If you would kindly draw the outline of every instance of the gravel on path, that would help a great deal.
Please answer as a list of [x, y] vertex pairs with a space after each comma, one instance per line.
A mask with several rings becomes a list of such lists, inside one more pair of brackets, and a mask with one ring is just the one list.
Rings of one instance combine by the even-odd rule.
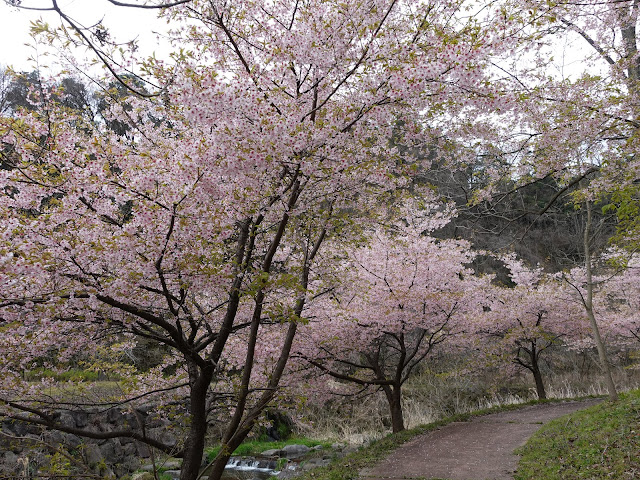
[[579, 401], [571, 401], [560, 403], [547, 403], [524, 407], [520, 409], [477, 417], [468, 422], [455, 422], [416, 438], [395, 450], [392, 454], [373, 467], [362, 471], [359, 480], [399, 480], [422, 479], [473, 480], [512, 480], [519, 457], [513, 453], [515, 449], [525, 444], [529, 437], [545, 423], [553, 419], [596, 404], [602, 400], [598, 398]]

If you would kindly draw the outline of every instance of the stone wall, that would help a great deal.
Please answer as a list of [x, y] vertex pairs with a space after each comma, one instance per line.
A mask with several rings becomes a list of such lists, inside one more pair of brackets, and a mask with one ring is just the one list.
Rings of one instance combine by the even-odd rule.
[[[143, 443], [127, 438], [100, 440], [89, 439], [56, 431], [48, 431], [39, 426], [5, 419], [0, 425], [0, 478], [49, 473], [54, 469], [76, 473], [93, 473], [104, 477], [119, 478], [135, 470], [151, 456], [150, 449]], [[53, 417], [64, 426], [102, 432], [119, 430], [143, 422], [148, 436], [159, 439], [167, 444], [176, 444], [176, 439], [167, 420], [152, 418], [143, 411], [139, 411], [135, 414], [113, 408], [101, 413], [89, 413], [82, 411], [57, 411]]]

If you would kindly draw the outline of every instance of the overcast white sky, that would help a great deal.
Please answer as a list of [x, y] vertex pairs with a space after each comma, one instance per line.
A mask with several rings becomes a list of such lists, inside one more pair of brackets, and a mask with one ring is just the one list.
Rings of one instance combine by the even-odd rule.
[[[127, 41], [138, 37], [141, 53], [148, 55], [159, 49], [154, 31], [166, 31], [167, 27], [165, 22], [156, 19], [157, 11], [114, 7], [105, 0], [60, 0], [59, 4], [63, 11], [86, 26], [94, 25], [101, 20], [119, 41]], [[46, 46], [38, 46], [38, 50], [25, 46], [26, 43], [34, 44], [29, 34], [30, 22], [41, 18], [53, 26], [60, 25], [60, 19], [55, 12], [38, 12], [23, 10], [8, 6], [4, 1], [0, 0], [0, 65], [13, 67], [19, 71], [29, 71], [35, 69], [35, 63], [28, 61], [29, 57], [40, 55], [46, 50]], [[50, 0], [23, 0], [22, 5], [45, 7], [52, 5]], [[41, 63], [52, 65], [54, 61], [53, 57], [40, 57]]]
[[[156, 19], [157, 11], [131, 8], [115, 7], [105, 0], [59, 0], [59, 4], [64, 12], [86, 26], [94, 25], [101, 20], [118, 41], [123, 42], [138, 38], [141, 58], [156, 52], [158, 56], [165, 57], [169, 49], [164, 45], [158, 45], [155, 32], [167, 32], [167, 23]], [[30, 71], [36, 68], [36, 63], [27, 59], [38, 56], [40, 65], [49, 65], [54, 72], [60, 69], [56, 66], [55, 54], [48, 57], [41, 55], [47, 50], [47, 46], [39, 45], [37, 50], [24, 44], [34, 43], [29, 34], [30, 23], [40, 18], [54, 26], [60, 25], [61, 20], [55, 12], [37, 12], [9, 7], [4, 0], [0, 0], [0, 66], [12, 66], [18, 71]], [[562, 77], [581, 73], [584, 67], [581, 61], [585, 54], [590, 52], [583, 39], [575, 38], [559, 42], [554, 52], [557, 71], [548, 73]], [[51, 7], [51, 0], [22, 0], [22, 5], [37, 7]], [[79, 50], [76, 55], [83, 54]]]

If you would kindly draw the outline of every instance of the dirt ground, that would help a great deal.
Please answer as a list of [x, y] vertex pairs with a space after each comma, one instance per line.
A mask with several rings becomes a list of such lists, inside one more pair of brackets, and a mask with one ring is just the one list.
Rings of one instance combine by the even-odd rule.
[[478, 417], [468, 422], [456, 422], [416, 438], [401, 447], [374, 467], [361, 472], [360, 480], [392, 480], [425, 479], [471, 480], [511, 480], [519, 458], [513, 453], [515, 449], [525, 444], [529, 437], [545, 423], [553, 419], [598, 403], [598, 398], [583, 401], [577, 401], [529, 406], [521, 409]]

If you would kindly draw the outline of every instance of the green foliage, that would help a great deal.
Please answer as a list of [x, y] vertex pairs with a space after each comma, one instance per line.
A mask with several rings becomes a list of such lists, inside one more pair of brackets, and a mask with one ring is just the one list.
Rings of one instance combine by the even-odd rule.
[[632, 251], [636, 251], [640, 246], [640, 184], [634, 183], [617, 190], [611, 195], [611, 202], [603, 207], [604, 213], [615, 213], [618, 221], [616, 233], [611, 239], [612, 243]]
[[41, 473], [45, 473], [54, 476], [71, 476], [72, 471], [72, 467], [70, 462], [68, 458], [63, 455], [59, 452], [56, 452], [52, 455], [48, 456], [48, 464], [41, 469]]
[[276, 470], [282, 470], [287, 464], [288, 460], [285, 458], [279, 458], [276, 463]]
[[[326, 448], [330, 446], [331, 442], [315, 440], [303, 437], [293, 437], [284, 441], [271, 441], [261, 440], [261, 439], [244, 442], [232, 453], [237, 456], [250, 456], [259, 454], [267, 450], [274, 449], [280, 449], [287, 445], [297, 444], [298, 445], [304, 445], [308, 447], [312, 447], [320, 445]], [[208, 458], [210, 462], [217, 456], [220, 451], [220, 446], [210, 447], [206, 452]]]
[[516, 480], [536, 479], [540, 480], [607, 479], [633, 479], [640, 478], [640, 416], [640, 389], [623, 395], [617, 403], [604, 403], [550, 422], [540, 429], [519, 452], [522, 456], [516, 476]]

